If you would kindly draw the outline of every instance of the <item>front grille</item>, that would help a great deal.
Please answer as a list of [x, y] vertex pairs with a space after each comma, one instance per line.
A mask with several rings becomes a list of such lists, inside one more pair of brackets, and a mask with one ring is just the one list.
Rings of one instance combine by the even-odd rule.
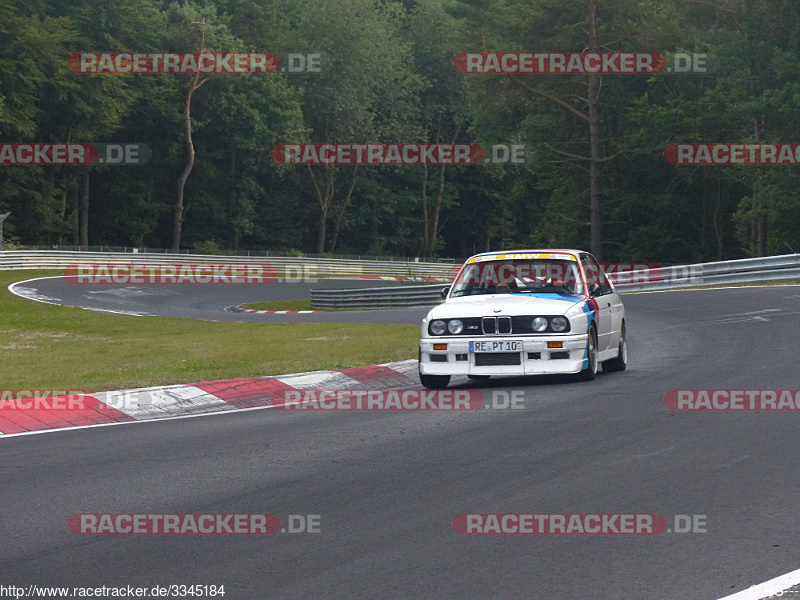
[[483, 334], [496, 334], [496, 317], [483, 317], [482, 322]]
[[557, 352], [551, 352], [550, 354], [550, 358], [551, 360], [562, 359], [569, 359], [570, 355], [571, 354], [567, 351], [561, 351]]
[[504, 317], [484, 317], [482, 320], [483, 333], [488, 335], [495, 334], [512, 334], [512, 317], [502, 316]]
[[512, 331], [512, 322], [511, 317], [497, 317], [497, 332], [500, 334], [510, 334]]
[[448, 362], [448, 355], [444, 354], [431, 354], [430, 357], [430, 361], [433, 362]]
[[521, 364], [521, 360], [520, 353], [475, 353], [475, 366], [512, 366]]

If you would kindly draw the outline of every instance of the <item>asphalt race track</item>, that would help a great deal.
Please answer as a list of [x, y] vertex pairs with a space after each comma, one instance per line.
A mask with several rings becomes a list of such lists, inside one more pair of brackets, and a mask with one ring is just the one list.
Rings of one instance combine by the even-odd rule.
[[[548, 600], [714, 600], [800, 567], [797, 452], [800, 421], [798, 412], [673, 412], [664, 407], [664, 394], [671, 389], [799, 389], [800, 287], [791, 286], [626, 295], [630, 355], [629, 370], [582, 383], [554, 378], [479, 382], [483, 392], [524, 390], [525, 410], [483, 410], [468, 412], [301, 412], [262, 410], [1, 439], [0, 573], [5, 584], [67, 586], [203, 584], [225, 585], [225, 600], [272, 598], [530, 598]], [[288, 515], [320, 515], [321, 533], [267, 535], [74, 535], [66, 527], [69, 514], [84, 513], [275, 513], [285, 526]], [[643, 535], [461, 535], [451, 525], [459, 513], [661, 513], [671, 527], [673, 515], [705, 515], [707, 533]], [[138, 296], [135, 305], [159, 306], [158, 314], [204, 315], [229, 301], [232, 286], [196, 296]], [[412, 323], [412, 310], [359, 313], [359, 320], [391, 314]], [[39, 292], [76, 303], [47, 284], [38, 281]], [[336, 316], [354, 320], [355, 313], [331, 313]], [[130, 296], [115, 306], [126, 311]]]
[[325, 279], [309, 282], [236, 285], [80, 285], [69, 283], [63, 276], [36, 280], [18, 286], [35, 290], [37, 295], [55, 303], [98, 310], [173, 317], [185, 317], [205, 320], [259, 322], [308, 322], [321, 323], [364, 322], [394, 324], [419, 324], [429, 309], [420, 308], [373, 310], [362, 312], [338, 311], [327, 313], [282, 315], [276, 314], [268, 315], [225, 311], [226, 308], [246, 303], [277, 300], [308, 299], [312, 289], [340, 289], [403, 285], [396, 281]]

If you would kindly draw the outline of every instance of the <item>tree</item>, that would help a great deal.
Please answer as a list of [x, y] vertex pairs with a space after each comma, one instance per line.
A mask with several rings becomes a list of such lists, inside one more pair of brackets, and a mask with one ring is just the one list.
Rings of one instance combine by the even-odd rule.
[[[310, 128], [312, 142], [339, 143], [355, 143], [414, 140], [414, 118], [417, 107], [416, 94], [422, 83], [414, 71], [409, 44], [399, 36], [404, 14], [402, 5], [393, 1], [376, 4], [370, 0], [355, 0], [347, 3], [336, 0], [315, 0], [295, 7], [298, 39], [305, 40], [309, 53], [321, 54], [321, 72], [305, 75], [299, 81], [303, 88], [303, 106], [305, 121]], [[322, 166], [307, 166], [307, 172], [318, 209], [316, 252], [335, 251], [345, 213], [350, 204], [358, 176], [364, 167], [327, 164]], [[333, 236], [329, 238], [328, 229], [331, 216], [334, 224]]]
[[[602, 102], [603, 95], [624, 87], [615, 78], [636, 76], [605, 76], [597, 72], [581, 75], [525, 75], [519, 74], [480, 76], [487, 89], [483, 94], [483, 110], [495, 109], [499, 102], [523, 103], [529, 113], [518, 126], [529, 128], [527, 132], [543, 150], [540, 160], [549, 160], [551, 165], [565, 165], [578, 169], [587, 176], [585, 189], [570, 191], [588, 195], [590, 249], [601, 261], [604, 252], [603, 235], [603, 206], [602, 173], [607, 163], [616, 157], [615, 142]], [[495, 3], [476, 7], [463, 7], [461, 12], [473, 27], [473, 38], [480, 51], [603, 52], [647, 48], [647, 39], [658, 30], [659, 10], [655, 3], [644, 3], [637, 0], [541, 0], [533, 4], [523, 0], [511, 0], [499, 11]], [[549, 176], [553, 194], [560, 194], [556, 187], [573, 187], [569, 177]], [[569, 222], [582, 225], [585, 221], [577, 215], [568, 215], [556, 208], [556, 212]], [[527, 93], [531, 99], [518, 98], [508, 87], [509, 83]], [[495, 97], [496, 102], [486, 102], [489, 96]]]

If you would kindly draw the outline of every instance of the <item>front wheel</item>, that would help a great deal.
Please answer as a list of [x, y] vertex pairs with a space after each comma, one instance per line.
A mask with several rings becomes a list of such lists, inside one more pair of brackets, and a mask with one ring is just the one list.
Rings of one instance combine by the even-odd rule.
[[443, 389], [447, 387], [450, 381], [451, 375], [426, 375], [420, 373], [419, 375], [420, 381], [424, 387], [431, 389]]
[[587, 342], [587, 350], [588, 366], [578, 374], [578, 378], [583, 381], [595, 380], [598, 368], [597, 345], [597, 336], [595, 328], [592, 326], [590, 329]]
[[604, 372], [622, 371], [626, 369], [627, 361], [626, 327], [623, 321], [620, 332], [620, 339], [618, 349], [618, 356], [612, 359], [602, 362]]

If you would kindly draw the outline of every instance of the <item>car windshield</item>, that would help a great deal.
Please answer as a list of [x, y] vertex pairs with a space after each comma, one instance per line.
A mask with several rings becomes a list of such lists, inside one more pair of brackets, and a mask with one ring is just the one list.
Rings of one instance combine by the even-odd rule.
[[566, 260], [502, 260], [496, 261], [477, 262], [466, 266], [460, 273], [453, 285], [451, 296], [455, 297], [476, 295], [495, 294], [554, 293], [583, 294], [584, 288], [580, 275], [577, 262]]

